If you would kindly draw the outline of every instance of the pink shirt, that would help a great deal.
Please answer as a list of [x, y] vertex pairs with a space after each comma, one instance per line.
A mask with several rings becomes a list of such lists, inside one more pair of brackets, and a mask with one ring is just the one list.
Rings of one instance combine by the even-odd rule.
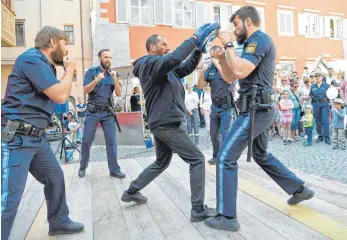
[[344, 101], [346, 105], [347, 103], [347, 80], [343, 80], [342, 85], [341, 83], [340, 90], [341, 97]]
[[279, 103], [282, 111], [281, 111], [283, 116], [290, 116], [294, 113], [292, 113], [292, 108], [293, 110], [294, 105], [291, 99], [286, 99], [288, 100], [282, 99], [281, 99]]

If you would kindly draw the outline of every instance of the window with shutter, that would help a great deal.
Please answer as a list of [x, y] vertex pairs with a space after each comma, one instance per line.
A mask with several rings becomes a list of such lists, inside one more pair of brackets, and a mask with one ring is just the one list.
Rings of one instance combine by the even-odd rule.
[[213, 21], [216, 22], [220, 22], [220, 6], [213, 6]]
[[117, 7], [116, 11], [117, 17], [117, 23], [127, 23], [127, 0], [118, 0], [116, 1]]
[[25, 46], [25, 33], [24, 22], [22, 21], [16, 21], [15, 24], [16, 41], [16, 46]]
[[302, 13], [298, 14], [298, 21], [299, 35], [303, 35], [306, 37], [314, 38], [318, 38], [322, 36], [324, 36], [324, 29], [323, 25], [324, 21], [323, 20], [319, 15], [311, 13]]
[[343, 34], [342, 34], [344, 39], [347, 39], [347, 19], [344, 19], [343, 22]]
[[329, 37], [332, 39], [342, 39], [343, 37], [343, 19], [340, 17], [328, 17], [326, 19], [330, 22], [328, 23], [330, 24], [325, 26], [329, 27], [330, 33]]
[[260, 28], [264, 33], [265, 31], [265, 12], [263, 7], [255, 7], [258, 12], [258, 13], [260, 17]]
[[172, 13], [171, 8], [171, 0], [155, 0], [154, 3], [154, 12], [155, 14], [154, 19], [155, 19], [154, 23], [156, 24], [167, 25], [171, 25], [172, 23], [171, 17]]
[[285, 10], [277, 10], [277, 18], [278, 30], [278, 34], [281, 36], [294, 36], [293, 16], [293, 11]]
[[205, 21], [204, 19], [205, 11], [205, 3], [203, 2], [196, 2], [196, 25], [199, 26], [203, 25]]
[[298, 34], [301, 35], [307, 36], [306, 35], [308, 24], [308, 16], [304, 13], [299, 13], [298, 16]]
[[152, 24], [152, 11], [151, 13], [152, 5], [151, 0], [130, 0], [130, 18], [129, 22], [130, 24], [134, 24], [147, 25]]
[[219, 22], [221, 25], [221, 29], [224, 30], [229, 30], [231, 29], [230, 18], [232, 14], [232, 7], [230, 4], [218, 3], [213, 3], [213, 21], [215, 22]]
[[179, 27], [185, 27], [190, 28], [195, 26], [196, 25], [195, 16], [195, 2], [189, 1], [183, 1], [175, 0], [174, 3], [174, 26]]

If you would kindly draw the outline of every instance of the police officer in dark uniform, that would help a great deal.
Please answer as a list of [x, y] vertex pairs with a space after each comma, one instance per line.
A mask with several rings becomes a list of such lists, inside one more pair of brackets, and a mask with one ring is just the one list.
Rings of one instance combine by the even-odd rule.
[[117, 162], [117, 154], [116, 127], [115, 118], [110, 111], [113, 107], [113, 94], [114, 90], [117, 96], [121, 96], [121, 88], [118, 81], [119, 77], [118, 73], [110, 69], [111, 65], [112, 57], [110, 50], [106, 49], [99, 50], [98, 56], [100, 61], [100, 66], [90, 68], [87, 72], [84, 79], [84, 92], [89, 94], [87, 109], [87, 113], [85, 121], [84, 133], [82, 141], [82, 158], [80, 163], [79, 176], [84, 178], [86, 169], [88, 165], [90, 154], [90, 149], [95, 137], [95, 133], [99, 122], [100, 122], [104, 132], [109, 171], [111, 176], [119, 178], [125, 178], [125, 174], [121, 172], [120, 167]]
[[[314, 75], [316, 79], [316, 83], [311, 85], [310, 96], [312, 99], [313, 113], [316, 123], [317, 127], [317, 131], [319, 135], [317, 142], [321, 142], [324, 140], [326, 144], [331, 145], [330, 135], [329, 128], [329, 122], [328, 120], [330, 111], [329, 104], [329, 100], [327, 97], [326, 93], [330, 85], [323, 82], [323, 77], [321, 71], [316, 71]], [[323, 130], [321, 129], [323, 125]]]
[[[219, 150], [221, 143], [222, 139], [222, 143], [226, 137], [232, 123], [233, 117], [233, 112], [232, 107], [233, 103], [232, 88], [231, 90], [232, 84], [226, 82], [224, 77], [220, 66], [217, 59], [212, 58], [212, 62], [206, 70], [206, 64], [204, 64], [202, 68], [199, 68], [200, 73], [198, 83], [198, 87], [201, 89], [205, 87], [208, 82], [211, 88], [211, 94], [212, 102], [210, 118], [210, 128], [211, 140], [213, 148], [213, 158], [207, 161], [211, 164], [216, 164], [216, 157]], [[218, 48], [222, 48], [219, 46], [213, 46], [210, 52], [211, 52]]]
[[[258, 91], [256, 97], [256, 102], [266, 104], [267, 100], [270, 104], [273, 104], [273, 75], [275, 71], [276, 63], [276, 51], [275, 46], [271, 38], [265, 33], [259, 30], [260, 22], [260, 18], [256, 8], [249, 6], [245, 6], [236, 11], [230, 20], [234, 24], [237, 43], [244, 43], [244, 49], [241, 58], [237, 56], [232, 43], [232, 34], [220, 32], [218, 36], [225, 48], [225, 52], [216, 50], [212, 55], [220, 60], [223, 73], [228, 81], [234, 81], [239, 78], [240, 90], [240, 115], [234, 122], [217, 156], [217, 208], [218, 216], [210, 218], [205, 220], [205, 224], [211, 228], [235, 231], [239, 228], [239, 224], [236, 214], [236, 203], [238, 184], [238, 175], [237, 177], [238, 166], [237, 161], [246, 147], [248, 140], [250, 124], [250, 109], [249, 104], [253, 85], [257, 85]], [[256, 163], [285, 191], [292, 196], [288, 201], [288, 204], [294, 205], [304, 200], [308, 200], [314, 196], [314, 192], [308, 188], [304, 186], [304, 182], [282, 164], [277, 158], [267, 151], [269, 129], [275, 119], [276, 111], [274, 107], [264, 110], [258, 109], [255, 114], [255, 120], [252, 152], [252, 156]]]
[[[63, 60], [67, 53], [68, 36], [62, 31], [53, 27], [44, 27], [37, 35], [35, 41], [35, 48], [30, 48], [18, 57], [8, 80], [4, 102], [2, 106], [1, 127], [2, 131], [1, 148], [1, 239], [8, 240], [11, 230], [26, 183], [29, 171], [40, 183], [44, 184], [44, 192], [47, 206], [49, 227], [49, 236], [65, 233], [75, 233], [83, 230], [84, 225], [70, 220], [65, 191], [64, 174], [50, 146], [43, 135], [45, 129], [49, 124], [55, 109], [55, 102], [62, 104], [67, 101], [71, 89], [73, 74], [75, 70], [75, 59], [71, 58]], [[64, 65], [66, 72], [61, 82], [56, 77], [56, 69], [54, 65]]]

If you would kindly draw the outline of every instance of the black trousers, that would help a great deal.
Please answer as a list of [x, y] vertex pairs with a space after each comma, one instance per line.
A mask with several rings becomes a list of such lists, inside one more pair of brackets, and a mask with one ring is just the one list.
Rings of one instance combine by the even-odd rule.
[[190, 164], [190, 178], [191, 198], [192, 206], [203, 205], [204, 201], [205, 185], [205, 158], [201, 151], [197, 147], [189, 136], [187, 132], [183, 127], [181, 123], [172, 123], [163, 125], [151, 130], [155, 138], [156, 156], [156, 161], [147, 167], [138, 177], [138, 178], [131, 183], [131, 187], [139, 191], [145, 187], [164, 171], [170, 164], [174, 150], [186, 163]]

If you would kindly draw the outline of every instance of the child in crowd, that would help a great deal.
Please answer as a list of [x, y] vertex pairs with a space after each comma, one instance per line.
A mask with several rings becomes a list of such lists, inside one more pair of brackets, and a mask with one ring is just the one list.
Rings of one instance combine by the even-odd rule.
[[80, 127], [80, 125], [76, 122], [76, 118], [74, 116], [71, 118], [71, 122], [68, 125], [69, 130], [71, 131], [71, 135], [73, 144], [76, 144], [77, 134], [77, 132]]
[[279, 104], [279, 108], [281, 111], [281, 121], [283, 132], [283, 139], [284, 145], [290, 144], [291, 143], [290, 139], [291, 131], [291, 126], [293, 117], [293, 113], [292, 110], [294, 106], [294, 105], [291, 99], [289, 99], [289, 92], [288, 90], [284, 90], [282, 93], [283, 99], [280, 100]]
[[331, 124], [333, 135], [333, 149], [338, 149], [339, 147], [343, 150], [347, 149], [346, 148], [345, 138], [344, 127], [344, 119], [346, 114], [344, 108], [344, 103], [342, 99], [338, 98], [334, 100], [334, 106], [331, 111], [332, 117]]
[[305, 133], [307, 137], [307, 141], [304, 142], [304, 146], [312, 146], [313, 125], [313, 118], [312, 109], [313, 109], [312, 105], [309, 104], [305, 106], [305, 113], [304, 117], [300, 121], [304, 123]]

